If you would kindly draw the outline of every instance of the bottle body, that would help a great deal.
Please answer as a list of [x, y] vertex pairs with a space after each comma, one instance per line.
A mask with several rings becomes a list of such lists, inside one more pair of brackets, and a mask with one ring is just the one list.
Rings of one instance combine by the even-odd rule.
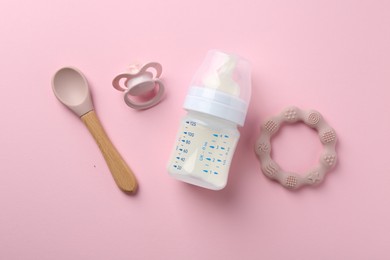
[[182, 119], [179, 130], [176, 137], [176, 141], [169, 161], [168, 170], [171, 176], [179, 180], [195, 185], [214, 190], [218, 190], [223, 189], [226, 185], [231, 162], [240, 134], [235, 123], [203, 113], [193, 111], [189, 111], [187, 115]]

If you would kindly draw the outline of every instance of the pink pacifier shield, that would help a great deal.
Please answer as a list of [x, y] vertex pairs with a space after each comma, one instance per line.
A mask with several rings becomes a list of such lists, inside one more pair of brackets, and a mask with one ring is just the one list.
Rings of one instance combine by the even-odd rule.
[[[160, 102], [163, 96], [164, 90], [164, 85], [159, 79], [162, 72], [162, 65], [156, 62], [152, 62], [144, 65], [145, 66], [133, 65], [130, 67], [128, 72], [122, 73], [118, 75], [114, 78], [112, 83], [115, 89], [124, 92], [124, 100], [127, 105], [133, 108], [138, 110], [150, 108]], [[129, 97], [135, 97], [144, 95], [153, 91], [156, 90], [155, 95], [150, 97], [151, 98], [143, 102], [137, 102]]]
[[[262, 125], [261, 134], [255, 145], [255, 151], [261, 163], [261, 168], [264, 174], [269, 178], [277, 181], [283, 186], [289, 189], [296, 189], [305, 185], [315, 185], [321, 182], [327, 172], [328, 172], [335, 166], [337, 159], [336, 149], [335, 149], [337, 138], [336, 134], [333, 128], [329, 126], [320, 113], [314, 110], [304, 111], [296, 107], [289, 107], [280, 114], [269, 119]], [[301, 175], [300, 174], [288, 172], [282, 169], [271, 157], [271, 138], [279, 129], [284, 123], [293, 123], [301, 121], [318, 132], [319, 136], [324, 148], [323, 152], [320, 157], [320, 161], [317, 166]]]

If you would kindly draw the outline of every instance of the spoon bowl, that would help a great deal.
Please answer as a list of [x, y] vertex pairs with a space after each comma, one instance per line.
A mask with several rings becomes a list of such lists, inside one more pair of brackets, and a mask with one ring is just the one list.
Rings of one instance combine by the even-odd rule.
[[80, 117], [93, 109], [93, 105], [87, 80], [83, 74], [78, 69], [70, 67], [64, 67], [56, 72], [54, 76], [52, 81], [52, 85], [53, 91], [58, 100], [70, 109], [77, 115]]

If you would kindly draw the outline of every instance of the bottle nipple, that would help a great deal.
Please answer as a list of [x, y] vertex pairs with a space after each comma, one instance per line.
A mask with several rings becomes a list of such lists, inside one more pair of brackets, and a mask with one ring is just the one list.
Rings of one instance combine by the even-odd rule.
[[235, 57], [229, 55], [227, 59], [217, 70], [212, 72], [204, 77], [202, 81], [205, 86], [209, 88], [213, 88], [235, 96], [240, 96], [240, 88], [233, 78], [234, 72], [236, 67], [237, 61]]

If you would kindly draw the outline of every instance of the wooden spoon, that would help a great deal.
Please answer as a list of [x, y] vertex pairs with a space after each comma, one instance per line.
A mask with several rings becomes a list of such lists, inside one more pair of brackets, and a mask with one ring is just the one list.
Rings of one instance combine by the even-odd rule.
[[137, 183], [134, 174], [113, 145], [104, 130], [94, 110], [89, 88], [88, 83], [85, 77], [78, 69], [70, 67], [64, 67], [56, 72], [52, 80], [52, 88], [57, 99], [72, 111], [82, 120], [92, 135], [99, 147], [115, 181], [118, 186], [122, 191], [131, 193], [136, 191], [137, 187]]

